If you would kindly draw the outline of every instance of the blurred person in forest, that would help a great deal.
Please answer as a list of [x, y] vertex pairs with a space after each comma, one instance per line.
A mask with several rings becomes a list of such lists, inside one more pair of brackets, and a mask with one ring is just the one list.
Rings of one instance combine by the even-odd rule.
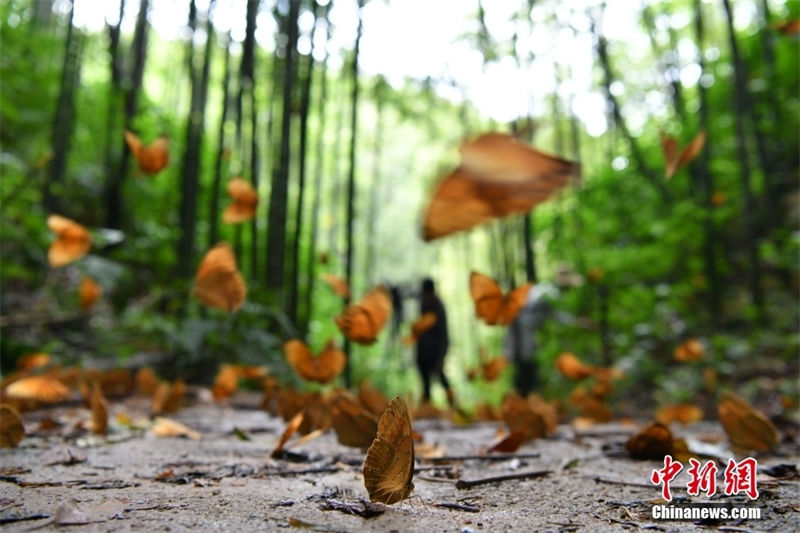
[[420, 310], [421, 316], [431, 312], [437, 318], [432, 326], [421, 333], [417, 341], [417, 364], [423, 383], [422, 405], [430, 402], [431, 377], [437, 377], [446, 390], [448, 401], [451, 407], [456, 408], [453, 392], [443, 370], [445, 357], [449, 347], [449, 338], [446, 313], [444, 305], [435, 292], [433, 279], [425, 278], [422, 283], [421, 303]]
[[525, 304], [507, 329], [503, 343], [503, 351], [506, 358], [512, 362], [515, 368], [514, 386], [518, 393], [525, 396], [539, 386], [539, 374], [538, 355], [541, 342], [539, 336], [544, 326], [551, 318], [561, 323], [587, 326], [586, 319], [577, 318], [569, 313], [556, 310], [555, 305], [561, 294], [565, 290], [582, 284], [582, 277], [565, 264], [558, 264], [553, 280], [534, 284], [528, 292]]

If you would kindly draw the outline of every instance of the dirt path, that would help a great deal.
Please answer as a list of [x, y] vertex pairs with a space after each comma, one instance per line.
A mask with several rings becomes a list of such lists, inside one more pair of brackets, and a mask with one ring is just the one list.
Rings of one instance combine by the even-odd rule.
[[[797, 479], [778, 479], [759, 474], [759, 498], [753, 503], [743, 496], [716, 498], [712, 500], [761, 508], [763, 519], [709, 523], [663, 521], [651, 518], [651, 504], [659, 502], [660, 490], [648, 482], [651, 471], [664, 465], [654, 461], [634, 461], [617, 452], [632, 429], [615, 425], [595, 426], [589, 435], [581, 436], [568, 426], [561, 426], [556, 436], [524, 445], [515, 457], [498, 461], [464, 460], [438, 465], [418, 458], [414, 497], [394, 506], [368, 505], [361, 473], [362, 451], [339, 445], [332, 431], [293, 449], [295, 461], [268, 458], [285, 423], [247, 404], [231, 408], [205, 403], [185, 408], [172, 417], [202, 434], [200, 439], [162, 438], [114, 424], [109, 438], [26, 437], [19, 448], [0, 451], [0, 522], [4, 531], [26, 531], [32, 528], [55, 529], [54, 523], [80, 522], [71, 531], [274, 531], [278, 530], [349, 531], [534, 531], [701, 530], [712, 526], [727, 531], [797, 531], [800, 520], [800, 486]], [[447, 455], [472, 455], [495, 438], [498, 423], [478, 423], [462, 427], [443, 421], [415, 421], [414, 428], [423, 434], [425, 442], [439, 445]], [[549, 470], [546, 476], [497, 482], [459, 491], [454, 481]], [[784, 463], [799, 466], [800, 456], [762, 457], [760, 467]], [[685, 469], [671, 486], [677, 500], [687, 502]], [[722, 432], [717, 424], [703, 423], [691, 427], [692, 434]], [[87, 410], [61, 408], [61, 417], [88, 417]], [[328, 508], [344, 507], [375, 516], [368, 518]], [[111, 413], [136, 406], [116, 405]], [[235, 429], [249, 437], [241, 441]], [[709, 501], [702, 495], [693, 501]]]

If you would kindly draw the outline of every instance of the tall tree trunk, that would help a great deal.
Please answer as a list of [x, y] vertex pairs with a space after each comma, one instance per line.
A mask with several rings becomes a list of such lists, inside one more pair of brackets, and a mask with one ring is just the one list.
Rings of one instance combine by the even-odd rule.
[[306, 269], [305, 317], [299, 330], [304, 339], [308, 331], [308, 325], [313, 315], [313, 295], [316, 278], [316, 257], [319, 223], [320, 206], [322, 194], [321, 187], [323, 174], [325, 167], [324, 163], [325, 141], [325, 118], [327, 98], [327, 45], [331, 37], [331, 26], [327, 19], [328, 7], [323, 7], [323, 16], [326, 21], [326, 51], [320, 66], [320, 85], [319, 101], [317, 105], [318, 123], [317, 131], [315, 169], [311, 191], [313, 198], [311, 212], [311, 231], [309, 244], [307, 250]]
[[[132, 69], [129, 74], [128, 86], [125, 92], [124, 113], [124, 128], [130, 128], [137, 109], [139, 91], [142, 84], [147, 52], [147, 34], [148, 30], [147, 13], [149, 6], [149, 0], [141, 0], [135, 27], [132, 47], [133, 61]], [[122, 188], [125, 176], [127, 175], [130, 161], [130, 151], [122, 139], [123, 150], [118, 170], [108, 176], [108, 180], [106, 184], [106, 205], [107, 209], [106, 226], [112, 228], [121, 228], [123, 217]]]
[[60, 206], [56, 196], [53, 192], [53, 187], [58, 188], [63, 180], [65, 171], [75, 109], [74, 99], [80, 76], [82, 40], [80, 33], [77, 34], [73, 24], [74, 14], [74, 2], [70, 2], [71, 6], [64, 50], [64, 55], [59, 92], [53, 125], [52, 136], [52, 148], [53, 152], [48, 179], [46, 179], [43, 194], [43, 202], [47, 210], [52, 212], [58, 210]]
[[[289, 318], [295, 326], [299, 326], [298, 317], [299, 284], [301, 273], [299, 258], [301, 240], [303, 229], [303, 218], [305, 194], [305, 180], [307, 159], [308, 121], [314, 66], [314, 39], [317, 25], [315, 24], [311, 37], [312, 46], [308, 57], [306, 74], [303, 78], [301, 89], [300, 116], [300, 134], [298, 160], [298, 193], [295, 213], [293, 243], [291, 251], [291, 266], [290, 271], [291, 283], [288, 307]], [[318, 8], [315, 1], [314, 6], [314, 17], [318, 15]]]
[[200, 185], [199, 177], [201, 162], [201, 154], [210, 66], [210, 60], [215, 36], [210, 12], [215, 3], [210, 2], [206, 27], [207, 38], [202, 60], [201, 76], [192, 78], [190, 114], [187, 120], [186, 139], [181, 171], [181, 188], [180, 221], [181, 235], [178, 245], [179, 260], [178, 265], [180, 275], [187, 278], [190, 276], [194, 262], [196, 225], [197, 219], [197, 201]]
[[765, 318], [761, 285], [760, 264], [758, 245], [758, 226], [756, 216], [756, 206], [751, 186], [750, 165], [744, 123], [744, 115], [748, 110], [748, 98], [746, 86], [747, 80], [734, 31], [733, 18], [729, 0], [722, 0], [727, 20], [729, 43], [734, 66], [734, 114], [741, 185], [744, 199], [744, 211], [743, 215], [747, 233], [747, 245], [749, 260], [749, 286], [752, 300], [759, 314], [761, 321]]
[[650, 40], [652, 51], [657, 58], [664, 81], [668, 84], [670, 96], [673, 104], [673, 110], [679, 123], [683, 123], [684, 117], [684, 105], [682, 93], [682, 88], [679, 75], [680, 69], [678, 62], [678, 58], [676, 44], [674, 41], [674, 32], [670, 31], [671, 50], [666, 53], [658, 43], [656, 38], [657, 30], [653, 14], [648, 4], [643, 2], [642, 14], [642, 18]]
[[[358, 0], [358, 25], [351, 67], [352, 87], [350, 124], [351, 128], [351, 135], [349, 155], [349, 166], [347, 186], [346, 246], [345, 265], [345, 277], [348, 284], [352, 287], [353, 261], [353, 230], [355, 215], [355, 195], [356, 150], [357, 130], [357, 117], [359, 93], [358, 66], [361, 39], [363, 31], [363, 22], [361, 16], [361, 10], [363, 6], [363, 0]], [[344, 373], [345, 383], [348, 388], [351, 384], [352, 373], [350, 341], [345, 340], [345, 352], [347, 356], [347, 360]], [[349, 304], [350, 300], [349, 294], [345, 299], [345, 304]]]
[[114, 146], [118, 146], [118, 140], [122, 133], [118, 124], [119, 116], [117, 111], [121, 103], [120, 97], [123, 72], [119, 50], [120, 27], [124, 13], [125, 0], [121, 0], [119, 6], [119, 19], [115, 25], [107, 25], [109, 41], [110, 88], [108, 98], [108, 104], [106, 117], [105, 168], [108, 177], [115, 171], [114, 166], [115, 155]]
[[296, 78], [295, 58], [298, 38], [298, 21], [300, 0], [289, 0], [289, 13], [287, 21], [287, 40], [285, 58], [285, 72], [283, 82], [283, 105], [280, 147], [279, 171], [273, 175], [270, 197], [268, 219], [266, 285], [276, 294], [278, 303], [283, 301], [286, 236], [287, 205], [290, 164], [290, 152], [293, 86]]
[[622, 116], [619, 104], [611, 89], [614, 78], [607, 49], [607, 42], [604, 36], [597, 30], [594, 20], [591, 25], [592, 31], [596, 39], [596, 50], [603, 72], [603, 85], [605, 96], [610, 108], [616, 126], [628, 144], [631, 155], [638, 169], [642, 174], [660, 193], [662, 200], [669, 200], [669, 194], [662, 181], [654, 170], [646, 164], [645, 159], [636, 141], [628, 129]]
[[[710, 135], [710, 117], [707, 90], [703, 83], [698, 82], [699, 107], [701, 128], [707, 132], [706, 145], [690, 168], [691, 172], [698, 174], [698, 180], [701, 185], [705, 210], [704, 219], [704, 240], [703, 244], [704, 266], [704, 273], [709, 285], [709, 294], [708, 301], [710, 316], [716, 322], [721, 316], [722, 285], [717, 268], [715, 246], [718, 239], [714, 223], [712, 198], [714, 190], [713, 176], [710, 170], [710, 155], [713, 144]], [[701, 76], [705, 70], [705, 61], [703, 55], [705, 36], [701, 0], [694, 0], [695, 10], [695, 38], [698, 49], [697, 61], [700, 68]]]
[[230, 47], [230, 34], [225, 39], [224, 72], [222, 82], [222, 90], [221, 115], [218, 129], [217, 146], [214, 169], [214, 176], [210, 196], [209, 219], [209, 231], [208, 248], [214, 246], [218, 241], [218, 229], [220, 213], [219, 209], [223, 162], [225, 158], [225, 127], [230, 106], [229, 97], [229, 83], [231, 72]]

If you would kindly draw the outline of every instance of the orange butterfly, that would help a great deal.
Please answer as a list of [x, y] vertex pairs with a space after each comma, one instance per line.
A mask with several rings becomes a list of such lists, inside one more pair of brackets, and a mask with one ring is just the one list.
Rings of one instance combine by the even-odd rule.
[[56, 379], [42, 376], [30, 376], [19, 380], [12, 383], [5, 389], [4, 394], [8, 399], [23, 400], [27, 400], [45, 403], [56, 403], [67, 400], [70, 396], [70, 392], [68, 388]]
[[796, 36], [800, 31], [800, 19], [794, 19], [790, 20], [774, 22], [770, 27], [776, 30], [785, 36]]
[[428, 241], [470, 228], [493, 219], [516, 213], [526, 213], [568, 182], [569, 177], [578, 171], [580, 165], [538, 151], [506, 134], [496, 133], [486, 133], [461, 147], [462, 164], [440, 182], [432, 198], [426, 214], [423, 229], [423, 240]]
[[320, 278], [333, 288], [334, 293], [344, 298], [348, 298], [350, 295], [350, 289], [347, 281], [337, 276], [327, 273], [321, 273]]
[[683, 362], [696, 361], [704, 358], [706, 354], [704, 346], [696, 339], [692, 338], [687, 340], [675, 348], [673, 355], [675, 360]]
[[331, 382], [342, 372], [346, 363], [346, 354], [335, 347], [333, 340], [329, 340], [320, 354], [315, 357], [307, 345], [295, 338], [286, 342], [283, 347], [287, 360], [295, 372], [303, 379], [324, 384]]
[[496, 380], [508, 366], [508, 360], [502, 356], [498, 356], [490, 359], [485, 348], [486, 347], [482, 347], [479, 354], [479, 367], [470, 369], [467, 373], [467, 376], [470, 381], [475, 381], [478, 377], [482, 377], [485, 381], [490, 382]]
[[393, 504], [407, 498], [414, 489], [414, 485], [412, 481], [415, 461], [411, 423], [407, 407], [402, 397], [397, 396], [392, 399], [380, 420], [376, 436], [368, 450], [363, 469], [364, 483], [371, 501], [387, 504]]
[[385, 287], [380, 286], [371, 290], [356, 304], [349, 305], [342, 313], [334, 319], [338, 328], [348, 339], [359, 344], [369, 345], [375, 342], [379, 333], [386, 323], [391, 313], [392, 307], [391, 300]]
[[87, 229], [83, 226], [71, 220], [59, 215], [50, 215], [47, 220], [47, 224], [50, 230], [55, 233], [57, 238], [51, 245], [48, 252], [48, 260], [50, 265], [55, 268], [63, 266], [84, 256], [89, 250], [91, 246], [91, 237]]
[[678, 170], [690, 162], [697, 156], [704, 146], [706, 139], [706, 133], [702, 129], [689, 144], [685, 147], [679, 157], [677, 153], [678, 149], [678, 142], [676, 138], [667, 135], [663, 133], [660, 134], [662, 150], [666, 164], [665, 177], [670, 180]]
[[2, 403], [0, 406], [0, 448], [11, 448], [16, 447], [19, 442], [24, 438], [25, 432], [22, 419], [18, 411], [8, 404]]
[[663, 407], [656, 412], [656, 420], [666, 425], [677, 421], [684, 425], [688, 425], [703, 419], [703, 412], [698, 406], [690, 404], [676, 404]]
[[223, 221], [228, 224], [240, 223], [255, 218], [256, 210], [258, 203], [258, 193], [249, 182], [241, 178], [232, 178], [226, 187], [233, 202], [225, 210], [223, 214]]
[[566, 377], [573, 380], [581, 380], [595, 374], [597, 369], [593, 366], [585, 364], [571, 352], [562, 352], [555, 360], [554, 365], [559, 372]]
[[346, 446], [365, 448], [371, 445], [378, 430], [378, 418], [356, 401], [346, 392], [338, 392], [330, 400], [333, 427], [337, 435], [338, 442]]
[[497, 283], [494, 279], [487, 276], [473, 271], [470, 276], [470, 293], [475, 305], [476, 316], [484, 321], [489, 325], [509, 325], [514, 319], [521, 308], [525, 305], [528, 293], [533, 284], [527, 283], [514, 289], [505, 296]]
[[79, 288], [80, 305], [82, 309], [87, 310], [91, 308], [102, 293], [102, 289], [99, 284], [89, 277], [85, 277], [82, 281]]
[[193, 293], [196, 298], [208, 306], [231, 312], [239, 308], [244, 302], [246, 295], [246, 288], [243, 278], [237, 269], [236, 260], [230, 246], [226, 243], [220, 243], [206, 253], [198, 268], [195, 280], [195, 284]]
[[735, 447], [750, 451], [752, 450], [764, 452], [773, 449], [781, 439], [776, 427], [765, 415], [734, 394], [726, 391], [722, 393], [718, 406], [718, 415], [723, 427], [731, 442]]
[[411, 325], [411, 333], [402, 339], [402, 342], [406, 345], [411, 345], [415, 344], [423, 333], [431, 328], [436, 324], [437, 318], [434, 312], [425, 313]]
[[650, 459], [661, 460], [666, 455], [673, 453], [674, 443], [672, 434], [668, 427], [659, 422], [652, 422], [630, 437], [625, 446], [632, 458], [639, 459]]
[[154, 141], [148, 146], [144, 146], [138, 136], [127, 130], [125, 132], [125, 140], [131, 152], [138, 162], [140, 170], [147, 175], [155, 175], [168, 165], [169, 158], [169, 152], [168, 141], [166, 137], [162, 135]]

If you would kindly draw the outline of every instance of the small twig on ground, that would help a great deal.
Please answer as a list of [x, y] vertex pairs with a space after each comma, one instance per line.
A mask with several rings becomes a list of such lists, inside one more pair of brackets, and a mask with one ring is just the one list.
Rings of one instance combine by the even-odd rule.
[[340, 468], [336, 466], [326, 466], [324, 467], [312, 468], [300, 470], [272, 471], [264, 472], [268, 476], [272, 475], [279, 476], [289, 476], [309, 474], [326, 473], [331, 473], [340, 471]]
[[632, 482], [621, 480], [617, 480], [605, 478], [599, 476], [591, 477], [587, 477], [597, 482], [617, 485], [632, 486], [636, 487], [652, 489], [653, 485], [637, 482]]
[[440, 456], [442, 457], [417, 457], [418, 461], [422, 462], [439, 463], [443, 463], [459, 461], [475, 460], [486, 461], [500, 461], [514, 459], [523, 459], [536, 458], [540, 457], [540, 453], [530, 453], [528, 454], [502, 454], [480, 455]]
[[6, 517], [0, 518], [0, 525], [5, 525], [25, 521], [30, 521], [44, 519], [52, 517], [48, 514], [34, 514], [32, 515], [22, 516]]
[[442, 502], [435, 505], [438, 507], [449, 509], [476, 513], [480, 511], [479, 507], [475, 505], [463, 503], [447, 502]]
[[543, 471], [523, 472], [525, 473], [503, 475], [471, 480], [458, 480], [455, 487], [461, 490], [470, 488], [485, 484], [513, 480], [518, 480], [529, 479], [547, 476], [552, 472], [548, 470], [541, 470]]

